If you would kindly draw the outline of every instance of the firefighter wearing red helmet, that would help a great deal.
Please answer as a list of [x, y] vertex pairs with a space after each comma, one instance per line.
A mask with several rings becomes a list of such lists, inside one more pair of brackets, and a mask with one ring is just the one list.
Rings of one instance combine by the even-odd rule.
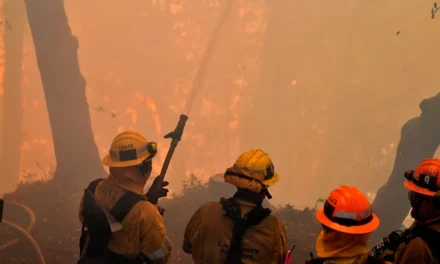
[[307, 261], [306, 264], [355, 264], [386, 263], [382, 261], [369, 256], [367, 247], [369, 238], [371, 233], [379, 227], [379, 219], [372, 211], [371, 205], [363, 193], [355, 187], [349, 186], [341, 186], [331, 192], [324, 205], [324, 208], [320, 209], [316, 212], [316, 218], [321, 223], [323, 228], [318, 237], [316, 243], [316, 250], [318, 258]]
[[406, 180], [403, 185], [408, 189], [408, 196], [412, 207], [411, 214], [415, 221], [409, 230], [407, 230], [405, 240], [397, 248], [395, 252], [391, 252], [388, 254], [394, 254], [394, 264], [410, 264], [415, 263], [419, 264], [440, 263], [440, 176], [440, 159], [429, 158], [424, 160], [418, 165], [414, 171], [406, 171], [405, 176]]

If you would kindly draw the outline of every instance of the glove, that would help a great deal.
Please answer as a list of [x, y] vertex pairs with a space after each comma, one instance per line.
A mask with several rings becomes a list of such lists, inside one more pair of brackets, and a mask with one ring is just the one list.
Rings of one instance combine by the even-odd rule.
[[163, 187], [165, 187], [170, 184], [168, 183], [170, 182], [165, 181], [161, 184], [160, 185], [159, 177], [156, 177], [153, 182], [153, 183], [150, 187], [146, 195], [148, 199], [152, 204], [157, 205], [159, 199], [167, 196], [167, 193], [170, 191], [167, 189]]
[[389, 244], [388, 249], [392, 251], [396, 251], [397, 248], [403, 243], [405, 239], [405, 235], [404, 232], [400, 231], [392, 231], [388, 236]]
[[390, 233], [387, 237], [384, 238], [378, 243], [370, 250], [370, 256], [371, 256], [379, 260], [391, 262], [391, 263], [395, 261], [394, 260], [395, 253], [398, 247], [404, 242], [406, 237], [406, 233], [399, 230], [398, 231], [394, 231]]

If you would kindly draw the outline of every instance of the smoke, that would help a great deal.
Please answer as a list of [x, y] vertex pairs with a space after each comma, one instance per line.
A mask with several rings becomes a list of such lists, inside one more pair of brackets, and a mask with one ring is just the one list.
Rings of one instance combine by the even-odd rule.
[[226, 6], [217, 23], [214, 29], [210, 38], [206, 49], [204, 53], [199, 67], [193, 82], [190, 93], [188, 97], [188, 103], [185, 112], [188, 116], [193, 107], [194, 100], [196, 99], [198, 93], [202, 87], [202, 83], [206, 75], [208, 69], [208, 65], [215, 51], [215, 48], [219, 41], [219, 37], [221, 29], [231, 12], [234, 0], [228, 0]]

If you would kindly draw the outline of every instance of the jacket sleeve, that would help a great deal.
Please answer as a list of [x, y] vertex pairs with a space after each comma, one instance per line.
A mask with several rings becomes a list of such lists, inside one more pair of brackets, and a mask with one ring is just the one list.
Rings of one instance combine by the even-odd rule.
[[397, 250], [395, 259], [394, 264], [403, 264], [426, 263], [432, 263], [432, 259], [427, 245], [421, 238], [416, 238], [412, 240], [407, 244], [402, 244]]
[[274, 257], [271, 263], [271, 264], [275, 264], [284, 263], [284, 258], [289, 249], [287, 243], [287, 234], [286, 229], [282, 221], [277, 217], [276, 218], [276, 224], [275, 229], [277, 230], [273, 233], [277, 236], [275, 238]]
[[141, 202], [139, 206], [141, 207], [139, 211], [141, 215], [140, 227], [141, 237], [141, 251], [144, 256], [152, 263], [159, 263], [163, 264], [167, 263], [170, 258], [171, 254], [171, 245], [167, 237], [166, 231], [164, 226], [163, 219], [158, 210], [155, 206], [148, 202]]
[[205, 204], [200, 207], [194, 214], [187, 225], [185, 230], [182, 248], [184, 252], [188, 254], [192, 254], [193, 244], [194, 238], [198, 232], [199, 227], [203, 220], [204, 213], [209, 204]]

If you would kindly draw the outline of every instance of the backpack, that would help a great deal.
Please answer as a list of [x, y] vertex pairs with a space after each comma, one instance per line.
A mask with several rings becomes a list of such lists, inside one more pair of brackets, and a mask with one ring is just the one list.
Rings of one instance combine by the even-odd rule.
[[[87, 250], [85, 256], [77, 264], [94, 263], [119, 263], [115, 260], [123, 257], [124, 256], [119, 256], [114, 253], [109, 251], [107, 247], [112, 234], [111, 228], [105, 211], [100, 207], [95, 198], [95, 192], [98, 185], [104, 179], [98, 179], [91, 182], [84, 192], [82, 217], [83, 215], [83, 222], [80, 241], [80, 255], [82, 256], [84, 250]], [[112, 209], [108, 213], [115, 218], [117, 222], [121, 223], [125, 217], [130, 211], [134, 205], [143, 200], [146, 200], [146, 198], [135, 193], [127, 191], [116, 203]], [[125, 261], [120, 263], [138, 263], [130, 260]], [[85, 248], [87, 239], [88, 239], [87, 248]]]
[[225, 216], [233, 221], [234, 221], [234, 226], [231, 239], [227, 257], [226, 264], [241, 264], [242, 255], [243, 251], [243, 238], [246, 232], [249, 227], [257, 225], [263, 220], [271, 214], [271, 210], [267, 208], [263, 208], [261, 204], [252, 209], [247, 215], [246, 219], [241, 218], [241, 209], [238, 203], [232, 198], [226, 199], [221, 197], [220, 203], [222, 204]]
[[422, 239], [427, 245], [436, 261], [436, 263], [440, 263], [440, 232], [437, 231], [429, 227], [415, 227], [411, 230], [411, 234], [409, 235], [409, 239], [406, 241], [408, 242], [413, 239], [418, 237]]

